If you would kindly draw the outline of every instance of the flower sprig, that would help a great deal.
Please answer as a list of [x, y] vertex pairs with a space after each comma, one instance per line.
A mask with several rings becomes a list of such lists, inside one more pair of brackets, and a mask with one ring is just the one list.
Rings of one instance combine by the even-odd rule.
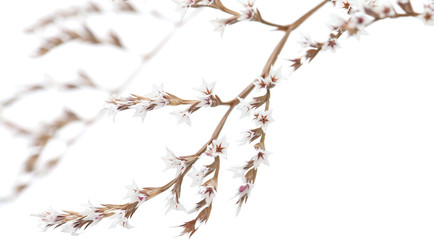
[[[282, 39], [278, 42], [270, 56], [266, 62], [261, 74], [233, 99], [229, 101], [222, 101], [216, 94], [214, 90], [214, 84], [205, 83], [199, 90], [201, 96], [196, 100], [185, 100], [165, 91], [161, 88], [146, 96], [134, 95], [124, 98], [113, 98], [108, 101], [109, 112], [114, 113], [130, 109], [135, 111], [135, 115], [144, 118], [149, 111], [168, 106], [188, 105], [188, 109], [174, 114], [183, 122], [191, 123], [190, 114], [204, 107], [228, 106], [227, 110], [220, 120], [209, 139], [196, 153], [186, 156], [178, 156], [169, 150], [164, 158], [169, 168], [176, 169], [175, 177], [162, 187], [140, 188], [134, 185], [129, 188], [128, 202], [120, 205], [112, 204], [103, 204], [98, 207], [89, 207], [86, 211], [80, 212], [64, 211], [59, 213], [54, 211], [48, 211], [38, 215], [42, 222], [44, 228], [61, 227], [73, 233], [93, 225], [106, 218], [114, 218], [114, 223], [129, 228], [129, 221], [140, 205], [166, 191], [171, 191], [167, 200], [168, 209], [185, 210], [180, 198], [184, 177], [188, 175], [193, 178], [193, 186], [199, 186], [198, 192], [201, 199], [189, 213], [197, 213], [196, 217], [180, 226], [182, 230], [181, 235], [187, 234], [191, 237], [198, 229], [200, 224], [208, 222], [217, 192], [221, 158], [227, 158], [227, 151], [228, 145], [225, 138], [220, 135], [225, 124], [233, 109], [239, 108], [243, 116], [249, 116], [256, 126], [244, 133], [243, 144], [252, 144], [255, 152], [245, 164], [239, 167], [235, 167], [235, 176], [241, 178], [242, 184], [237, 187], [236, 196], [237, 213], [246, 202], [255, 184], [259, 168], [263, 165], [268, 165], [269, 155], [266, 146], [266, 138], [269, 124], [273, 122], [272, 113], [270, 106], [271, 92], [283, 78], [280, 68], [275, 68], [275, 64], [291, 33], [330, 0], [324, 0], [291, 24], [285, 25], [272, 24], [262, 19], [258, 10], [254, 5], [254, 1], [249, 1], [243, 5], [245, 9], [238, 11], [234, 11], [225, 7], [220, 0], [209, 1], [201, 0], [184, 0], [178, 2], [182, 9], [205, 7], [210, 7], [232, 15], [229, 21], [223, 21], [225, 25], [232, 24], [244, 20], [256, 21], [276, 28], [284, 32]], [[305, 42], [307, 49], [304, 56], [292, 60], [292, 67], [296, 70], [306, 61], [312, 61], [321, 50], [331, 49], [335, 50], [338, 45], [337, 41], [345, 31], [351, 36], [364, 32], [365, 28], [374, 22], [384, 19], [412, 16], [417, 17], [421, 16], [425, 19], [429, 19], [432, 9], [431, 5], [425, 8], [425, 15], [414, 12], [409, 1], [399, 1], [398, 4], [405, 13], [397, 13], [394, 9], [387, 6], [379, 7], [371, 3], [361, 8], [352, 5], [348, 2], [342, 2], [349, 15], [348, 19], [343, 21], [334, 29], [327, 41], [323, 42], [316, 42], [309, 39]], [[202, 166], [198, 172], [195, 167], [198, 160], [207, 156], [214, 160], [211, 164]], [[258, 92], [265, 91], [264, 95], [252, 96], [252, 101], [246, 100], [255, 88]]]
[[378, 4], [371, 1], [365, 4], [358, 6], [347, 1], [334, 1], [336, 7], [339, 7], [347, 10], [348, 18], [346, 19], [338, 18], [337, 22], [331, 24], [331, 31], [327, 41], [322, 42], [312, 41], [309, 37], [305, 37], [301, 42], [303, 47], [305, 48], [305, 52], [303, 55], [293, 59], [289, 59], [293, 71], [297, 71], [303, 64], [311, 62], [321, 51], [326, 51], [330, 50], [334, 52], [340, 47], [338, 39], [346, 33], [350, 36], [354, 36], [358, 37], [366, 33], [366, 28], [376, 22], [386, 19], [392, 19], [406, 17], [413, 17], [418, 18], [428, 25], [434, 25], [434, 4], [424, 4], [424, 11], [421, 13], [414, 11], [413, 6], [409, 0], [397, 0], [396, 5], [405, 13], [401, 13], [393, 4]]

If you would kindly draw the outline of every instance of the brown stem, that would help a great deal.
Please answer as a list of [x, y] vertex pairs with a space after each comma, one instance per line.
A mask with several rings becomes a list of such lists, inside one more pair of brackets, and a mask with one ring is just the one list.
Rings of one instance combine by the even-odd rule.
[[311, 16], [325, 4], [331, 0], [323, 0], [323, 1], [306, 13], [301, 17], [298, 19], [293, 23], [289, 25], [287, 25], [288, 30], [291, 31], [295, 30], [297, 28], [305, 21]]

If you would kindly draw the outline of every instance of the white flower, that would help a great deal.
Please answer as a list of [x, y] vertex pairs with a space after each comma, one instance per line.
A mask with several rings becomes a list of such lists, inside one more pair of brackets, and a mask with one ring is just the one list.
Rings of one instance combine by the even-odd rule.
[[220, 156], [221, 157], [226, 159], [227, 157], [227, 149], [228, 145], [226, 141], [226, 137], [222, 137], [224, 138], [218, 140], [214, 139], [211, 144], [209, 144], [205, 153], [209, 156], [214, 157]]
[[260, 76], [254, 80], [253, 83], [255, 86], [257, 91], [259, 91], [261, 89], [266, 89], [270, 84], [271, 79], [269, 78], [264, 78]]
[[350, 35], [361, 34], [366, 33], [366, 31], [365, 29], [367, 25], [371, 22], [372, 22], [372, 17], [369, 16], [365, 14], [359, 13], [355, 14], [348, 20], [346, 27], [347, 32], [348, 31]]
[[253, 119], [256, 125], [260, 126], [264, 131], [265, 131], [267, 127], [270, 122], [274, 121], [271, 116], [271, 111], [261, 111], [261, 110], [257, 112], [252, 116], [254, 117]]
[[249, 143], [251, 142], [254, 136], [255, 135], [253, 131], [247, 130], [249, 131], [246, 131], [242, 132], [242, 139], [238, 142], [240, 142], [240, 145], [245, 145], [243, 144]]
[[250, 7], [246, 7], [245, 9], [241, 10], [240, 15], [238, 18], [239, 21], [246, 20], [252, 20], [254, 17], [256, 12], [256, 8]]
[[166, 156], [163, 158], [162, 158], [163, 160], [166, 164], [167, 165], [166, 170], [172, 168], [176, 169], [178, 175], [182, 173], [183, 173], [186, 168], [186, 164], [185, 161], [179, 158], [175, 155], [174, 155], [172, 151], [167, 148], [166, 147], [167, 152]]
[[115, 119], [116, 115], [119, 111], [118, 112], [118, 107], [116, 103], [116, 98], [117, 98], [115, 94], [114, 94], [110, 96], [109, 100], [106, 101], [106, 103], [103, 108], [102, 111], [104, 113], [109, 117], [113, 117], [113, 122]]
[[256, 169], [261, 165], [259, 164], [264, 164], [268, 166], [269, 166], [268, 157], [269, 154], [271, 154], [267, 151], [261, 150], [263, 149], [258, 149], [257, 153], [252, 157], [254, 168]]
[[152, 108], [160, 108], [165, 106], [169, 104], [170, 102], [170, 101], [166, 92], [164, 91], [163, 86], [164, 85], [156, 86], [154, 84], [153, 88], [154, 90], [148, 97], [153, 100], [151, 102], [156, 105]]
[[116, 210], [112, 212], [114, 213], [111, 217], [111, 219], [114, 219], [113, 223], [111, 224], [110, 228], [113, 228], [117, 226], [117, 225], [121, 225], [121, 226], [129, 229], [133, 227], [128, 222], [129, 219], [125, 216], [126, 212], [127, 211], [121, 210]]
[[215, 82], [207, 82], [204, 80], [203, 79], [202, 86], [199, 88], [195, 90], [197, 90], [201, 92], [202, 94], [206, 96], [214, 94], [213, 93], [213, 91], [215, 86]]
[[140, 192], [140, 190], [137, 186], [135, 182], [133, 181], [131, 185], [125, 187], [128, 189], [126, 196], [125, 195], [124, 199], [128, 199], [131, 203], [138, 202], [138, 206], [147, 200], [147, 195]]
[[199, 107], [208, 107], [212, 105], [213, 103], [212, 95], [204, 95], [206, 96], [201, 96], [199, 97], [200, 103], [196, 106]]
[[248, 143], [250, 143], [255, 140], [261, 136], [262, 136], [263, 132], [262, 128], [255, 128], [257, 129], [253, 129], [246, 131], [242, 132], [243, 136], [243, 138], [239, 141], [241, 146], [242, 145]]
[[257, 11], [256, 7], [254, 6], [255, 2], [255, 0], [248, 0], [247, 3], [243, 3], [243, 4], [245, 8], [242, 11], [241, 9], [240, 15], [238, 18], [239, 21], [246, 20], [253, 20]]
[[302, 35], [302, 36], [299, 40], [298, 42], [301, 46], [303, 48], [310, 48], [315, 47], [319, 44], [318, 43], [312, 40], [309, 35]]
[[211, 204], [216, 194], [215, 188], [211, 186], [201, 186], [199, 190], [199, 194], [201, 195], [203, 199], [205, 199], [207, 205]]
[[61, 232], [68, 233], [72, 235], [77, 235], [78, 228], [75, 227], [74, 225], [75, 225], [74, 221], [69, 221], [71, 222], [66, 222], [65, 224], [61, 225]]
[[43, 229], [45, 231], [49, 228], [58, 224], [62, 223], [62, 218], [63, 220], [62, 214], [58, 212], [51, 208], [46, 211], [42, 213], [38, 214], [35, 214], [31, 215], [40, 218], [39, 227]]
[[98, 208], [94, 206], [89, 202], [89, 205], [87, 209], [80, 213], [81, 214], [85, 216], [87, 216], [82, 220], [88, 221], [92, 221], [92, 224], [88, 226], [90, 226], [94, 225], [100, 222], [104, 217], [104, 213], [100, 211], [97, 210], [99, 210]]
[[395, 14], [393, 7], [389, 5], [384, 4], [382, 5], [381, 5], [373, 7], [374, 12], [377, 14], [379, 18], [384, 18], [389, 17]]
[[184, 206], [176, 200], [176, 195], [172, 192], [171, 192], [166, 200], [166, 205], [167, 207], [166, 214], [171, 210], [175, 210], [184, 211], [186, 210]]
[[282, 80], [287, 79], [282, 76], [282, 67], [277, 68], [273, 65], [274, 66], [271, 66], [269, 74], [269, 75], [266, 77], [270, 79], [268, 81], [269, 83], [269, 88], [273, 87], [279, 82]]
[[143, 122], [145, 118], [148, 111], [149, 110], [151, 110], [151, 104], [150, 102], [146, 100], [142, 100], [141, 102], [137, 104], [132, 106], [132, 107], [130, 108], [135, 110], [133, 117], [141, 117], [141, 118]]
[[339, 47], [339, 45], [336, 38], [329, 38], [324, 44], [321, 50], [325, 51], [330, 50], [334, 52], [335, 52], [338, 47]]
[[209, 172], [209, 168], [204, 167], [199, 171], [197, 171], [193, 166], [193, 169], [187, 174], [193, 179], [191, 187], [192, 186], [198, 186], [202, 184], [203, 179], [204, 179], [206, 174]]
[[253, 184], [249, 183], [245, 183], [245, 184], [240, 186], [238, 189], [237, 194], [233, 198], [238, 197], [238, 201], [237, 202], [238, 206], [236, 211], [236, 215], [238, 215], [241, 209], [242, 203], [246, 201], [249, 196], [251, 191], [254, 186]]
[[252, 188], [254, 187], [254, 185], [250, 183], [245, 183], [245, 184], [239, 187], [238, 190], [237, 196], [241, 197], [240, 198], [245, 195], [248, 196], [249, 196], [250, 193]]
[[417, 17], [420, 19], [426, 24], [429, 25], [434, 25], [434, 3], [430, 5], [428, 4], [424, 6], [424, 11]]
[[223, 37], [224, 32], [227, 24], [227, 20], [225, 19], [221, 19], [217, 18], [217, 19], [211, 21], [211, 23], [212, 23], [214, 27], [214, 31], [219, 32], [220, 32], [221, 36]]
[[173, 115], [177, 117], [178, 119], [178, 124], [186, 123], [187, 125], [191, 126], [191, 121], [190, 117], [191, 113], [187, 110], [183, 110], [181, 111], [177, 111], [170, 113]]
[[241, 111], [241, 118], [246, 117], [244, 116], [249, 116], [251, 111], [253, 108], [250, 103], [245, 100], [246, 99], [240, 98], [238, 96], [239, 104], [237, 105], [237, 109]]
[[200, 101], [200, 103], [196, 106], [200, 107], [204, 107], [202, 106], [208, 107], [206, 106], [211, 106], [213, 102], [214, 93], [213, 93], [215, 85], [215, 82], [208, 83], [203, 80], [202, 85], [199, 89], [195, 89], [202, 93], [202, 96], [199, 97]]

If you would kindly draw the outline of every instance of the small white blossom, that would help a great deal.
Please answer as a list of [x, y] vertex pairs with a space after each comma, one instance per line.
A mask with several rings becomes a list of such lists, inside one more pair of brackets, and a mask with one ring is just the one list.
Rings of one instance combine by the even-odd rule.
[[245, 143], [250, 143], [261, 136], [262, 136], [263, 132], [263, 129], [261, 128], [255, 128], [257, 129], [253, 129], [246, 131], [242, 132], [243, 137], [242, 138], [239, 142], [240, 142], [240, 145], [247, 144]]
[[354, 35], [357, 34], [357, 35], [366, 33], [366, 31], [365, 29], [367, 25], [371, 22], [372, 22], [372, 17], [369, 16], [365, 14], [359, 13], [355, 14], [348, 20], [346, 27], [347, 32], [348, 31], [350, 35]]
[[88, 226], [90, 226], [94, 225], [98, 223], [103, 219], [105, 213], [98, 211], [98, 208], [94, 206], [89, 202], [89, 205], [87, 209], [80, 213], [81, 214], [85, 216], [86, 216], [83, 220], [87, 221], [92, 221], [92, 224]]
[[205, 199], [207, 205], [211, 204], [216, 194], [215, 188], [211, 186], [201, 186], [199, 190], [199, 193], [203, 199]]
[[206, 174], [209, 172], [209, 168], [205, 168], [205, 167], [198, 171], [194, 168], [187, 174], [192, 178], [192, 185], [190, 186], [200, 186], [202, 184], [203, 180], [204, 179]]
[[132, 228], [128, 221], [129, 219], [125, 216], [126, 212], [127, 211], [121, 210], [116, 210], [112, 212], [114, 213], [110, 218], [114, 220], [110, 227], [111, 228], [113, 228], [119, 225], [128, 229]]
[[238, 16], [238, 20], [242, 21], [243, 20], [247, 20], [249, 21], [253, 19], [255, 15], [256, 11], [256, 9], [251, 7], [246, 7], [245, 9], [241, 10], [240, 14], [241, 14], [239, 18]]
[[75, 236], [76, 234], [77, 236], [77, 232], [79, 229], [74, 226], [74, 222], [70, 221], [72, 222], [66, 222], [65, 224], [61, 225], [61, 232], [68, 233]]
[[212, 95], [204, 95], [206, 96], [201, 96], [199, 97], [200, 103], [196, 106], [199, 107], [208, 107], [212, 105], [213, 103]]
[[113, 122], [115, 119], [116, 115], [119, 111], [118, 112], [118, 107], [116, 104], [116, 98], [117, 98], [115, 94], [114, 94], [110, 96], [109, 100], [106, 101], [106, 103], [103, 108], [102, 111], [104, 113], [109, 117], [113, 117]]
[[58, 212], [51, 208], [46, 211], [42, 213], [38, 214], [33, 214], [33, 216], [40, 218], [39, 227], [45, 231], [52, 226], [59, 224], [62, 222], [62, 214]]
[[154, 89], [152, 93], [147, 96], [151, 99], [152, 99], [152, 103], [156, 105], [152, 108], [160, 108], [165, 106], [169, 104], [170, 102], [170, 101], [166, 92], [164, 91], [163, 86], [164, 85], [159, 86], [155, 86], [154, 84], [153, 89]]
[[253, 82], [253, 83], [255, 86], [257, 91], [262, 90], [260, 89], [265, 89], [269, 86], [271, 82], [270, 83], [271, 79], [269, 78], [264, 78], [260, 76], [256, 78]]
[[215, 82], [207, 82], [204, 80], [202, 81], [202, 85], [201, 87], [196, 89], [196, 90], [200, 91], [203, 95], [207, 96], [208, 95], [212, 95], [213, 93], [214, 88], [215, 86]]
[[217, 139], [219, 140], [214, 139], [211, 144], [209, 144], [205, 153], [207, 153], [205, 154], [212, 157], [216, 157], [219, 156], [226, 159], [227, 157], [227, 149], [228, 145], [226, 141], [226, 137], [221, 138], [223, 139]]
[[264, 164], [268, 166], [269, 166], [268, 157], [269, 154], [271, 154], [267, 151], [261, 150], [263, 149], [258, 149], [257, 153], [252, 157], [254, 168], [256, 169], [261, 165], [259, 164]]
[[269, 81], [268, 79], [269, 84], [269, 88], [273, 87], [282, 80], [285, 80], [286, 78], [282, 76], [282, 68], [281, 66], [278, 68], [273, 65], [270, 69], [269, 75], [266, 77], [270, 79]]
[[254, 186], [253, 184], [249, 183], [245, 183], [245, 184], [240, 186], [238, 189], [237, 194], [233, 198], [238, 197], [238, 201], [237, 202], [238, 204], [236, 212], [236, 215], [238, 215], [241, 209], [242, 203], [246, 201], [245, 199], [249, 197], [251, 191]]
[[141, 102], [131, 107], [131, 109], [134, 109], [135, 111], [133, 117], [140, 117], [143, 122], [145, 118], [149, 109], [150, 109], [151, 104], [150, 102], [146, 100], [142, 100]]
[[252, 188], [254, 187], [254, 185], [250, 183], [245, 183], [245, 184], [239, 187], [238, 191], [237, 196], [241, 197], [245, 195], [249, 196], [250, 193]]
[[211, 23], [212, 23], [214, 27], [214, 31], [219, 32], [220, 32], [221, 36], [223, 37], [224, 32], [227, 24], [227, 20], [225, 19], [221, 19], [217, 18], [217, 19], [211, 21]]
[[434, 25], [434, 3], [430, 4], [428, 4], [424, 6], [424, 11], [417, 17], [420, 19], [426, 24], [429, 25]]
[[185, 211], [186, 210], [184, 206], [176, 200], [176, 195], [172, 192], [171, 192], [166, 200], [166, 208], [167, 206], [166, 214], [171, 210]]
[[198, 105], [198, 107], [207, 107], [212, 105], [213, 103], [213, 101], [214, 93], [213, 93], [215, 85], [215, 82], [208, 83], [204, 81], [203, 80], [202, 86], [196, 90], [200, 91], [202, 94], [203, 95], [199, 97], [200, 101], [200, 102]]
[[138, 206], [147, 200], [147, 195], [140, 192], [140, 190], [134, 181], [133, 182], [131, 185], [125, 187], [128, 189], [126, 196], [125, 195], [124, 199], [128, 199], [131, 203], [138, 202]]
[[190, 117], [191, 113], [187, 110], [183, 110], [181, 111], [177, 111], [170, 113], [175, 116], [176, 116], [178, 120], [178, 124], [186, 123], [187, 125], [191, 126], [191, 121]]
[[250, 115], [251, 111], [253, 108], [251, 104], [244, 99], [238, 97], [239, 103], [237, 106], [237, 109], [241, 111], [241, 118], [245, 117]]
[[395, 14], [393, 7], [389, 5], [384, 4], [382, 5], [381, 5], [373, 7], [373, 11], [377, 14], [379, 18], [384, 18], [389, 17]]
[[239, 141], [241, 146], [242, 145], [243, 145], [247, 143], [250, 143], [253, 138], [255, 135], [256, 134], [252, 131], [249, 130], [247, 131], [242, 132], [242, 139]]
[[317, 42], [312, 40], [310, 36], [308, 35], [303, 34], [301, 38], [300, 38], [298, 42], [301, 46], [303, 48], [308, 48], [317, 47], [318, 43]]
[[338, 41], [337, 43], [337, 38], [329, 38], [324, 44], [321, 50], [323, 51], [332, 50], [330, 51], [335, 52], [336, 50], [339, 46]]
[[240, 15], [238, 18], [239, 21], [246, 20], [253, 20], [257, 11], [256, 7], [254, 6], [255, 2], [255, 0], [248, 0], [247, 3], [243, 3], [243, 4], [245, 8], [242, 11], [241, 9]]
[[253, 119], [256, 125], [257, 125], [263, 129], [265, 131], [267, 127], [270, 122], [274, 121], [271, 116], [271, 111], [262, 111], [260, 110], [253, 115]]
[[179, 158], [175, 155], [174, 155], [172, 151], [167, 148], [166, 147], [167, 152], [166, 156], [163, 158], [162, 158], [163, 160], [166, 164], [167, 165], [166, 170], [172, 168], [176, 169], [178, 175], [182, 173], [183, 173], [186, 168], [186, 164], [185, 161]]

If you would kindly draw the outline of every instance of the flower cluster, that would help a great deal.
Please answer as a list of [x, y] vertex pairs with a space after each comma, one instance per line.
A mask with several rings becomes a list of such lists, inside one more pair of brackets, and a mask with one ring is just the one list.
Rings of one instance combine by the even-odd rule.
[[40, 225], [45, 231], [49, 228], [56, 228], [60, 227], [62, 231], [75, 235], [79, 231], [98, 224], [103, 219], [108, 218], [112, 220], [111, 228], [119, 225], [126, 228], [131, 228], [129, 221], [139, 206], [144, 202], [160, 194], [164, 190], [160, 188], [145, 188], [139, 189], [135, 183], [127, 187], [128, 191], [125, 198], [129, 200], [127, 203], [119, 205], [109, 204], [103, 204], [102, 206], [96, 207], [89, 203], [89, 205], [85, 210], [80, 212], [68, 211], [58, 212], [51, 209], [42, 213], [33, 215], [40, 219]]
[[107, 106], [106, 104], [105, 111], [110, 115], [115, 117], [117, 112], [126, 110], [130, 109], [135, 110], [134, 117], [141, 117], [143, 121], [148, 112], [165, 106], [170, 104], [172, 99], [176, 97], [167, 93], [161, 88], [155, 88], [154, 92], [146, 96], [141, 96], [133, 94], [129, 97], [119, 98], [113, 97], [107, 101]]
[[[425, 4], [423, 13], [419, 13], [414, 10], [412, 4], [409, 0], [397, 0], [396, 3], [404, 13], [399, 13], [399, 10], [396, 10], [394, 4], [374, 1], [355, 1], [349, 0], [343, 1], [336, 0], [332, 3], [339, 9], [344, 9], [346, 13], [346, 17], [338, 16], [334, 16], [335, 21], [330, 26], [332, 31], [326, 41], [322, 42], [314, 41], [306, 35], [300, 42], [302, 47], [305, 49], [305, 54], [299, 57], [290, 60], [293, 71], [295, 71], [301, 67], [304, 63], [310, 62], [317, 56], [320, 51], [330, 50], [335, 51], [339, 46], [338, 40], [345, 32], [350, 36], [354, 36], [358, 37], [366, 32], [366, 28], [373, 23], [380, 20], [390, 18], [406, 17], [410, 16], [419, 18], [427, 25], [434, 25], [434, 3]], [[264, 81], [257, 84], [265, 85]]]
[[282, 75], [282, 67], [276, 68], [273, 66], [270, 70], [269, 74], [265, 77], [265, 78], [261, 76], [259, 77], [253, 82], [257, 89], [257, 90], [264, 89], [270, 89], [274, 87], [281, 81], [285, 79]]

